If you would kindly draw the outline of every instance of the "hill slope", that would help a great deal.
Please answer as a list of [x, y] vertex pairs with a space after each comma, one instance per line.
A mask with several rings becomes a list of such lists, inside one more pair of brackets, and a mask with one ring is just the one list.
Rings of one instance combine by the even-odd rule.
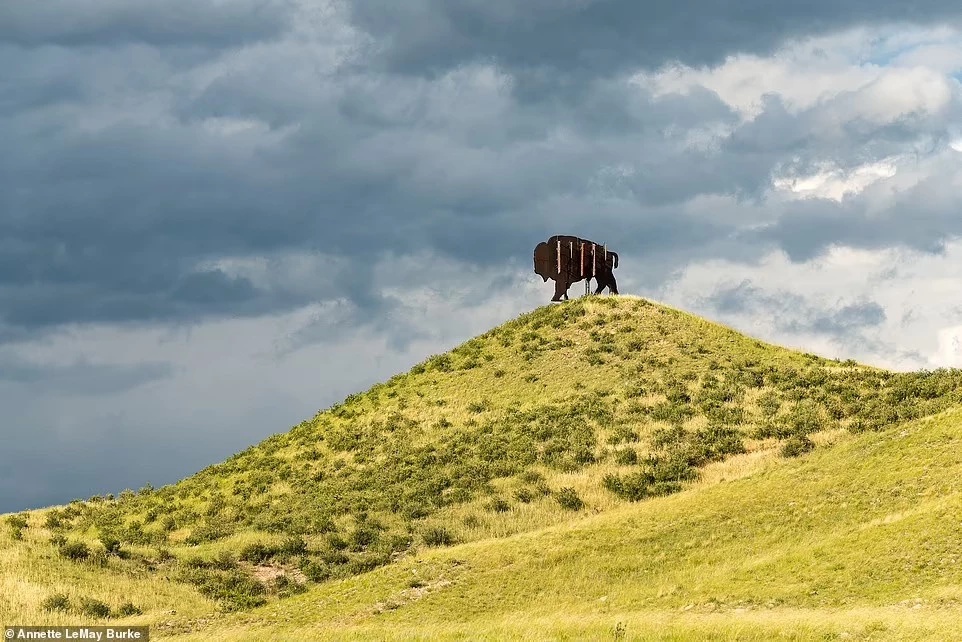
[[418, 633], [431, 638], [510, 639], [611, 638], [620, 623], [631, 639], [962, 639], [962, 525], [962, 410], [952, 410], [933, 418], [917, 420], [877, 434], [843, 437], [841, 442], [794, 461], [740, 456], [741, 478], [722, 483], [699, 485], [675, 495], [618, 508], [589, 518], [499, 540], [489, 540], [426, 553], [361, 577], [330, 583], [269, 609], [217, 621], [218, 626], [183, 639], [324, 639], [334, 630], [344, 637], [411, 639]]
[[[663, 518], [721, 532], [746, 508], [723, 493], [740, 485], [708, 483], [750, 472], [780, 451], [789, 456], [802, 454], [814, 445], [936, 413], [960, 402], [959, 371], [894, 374], [849, 362], [841, 363], [768, 345], [682, 312], [632, 297], [591, 298], [536, 310], [389, 380], [176, 485], [74, 502], [65, 507], [10, 518], [0, 543], [0, 621], [72, 623], [98, 621], [106, 608], [129, 623], [171, 623], [168, 633], [198, 625], [217, 612], [293, 608], [305, 600], [344, 605], [344, 610], [310, 611], [318, 620], [341, 619], [358, 606], [337, 593], [352, 585], [391, 597], [399, 573], [433, 547], [499, 558], [523, 543], [538, 548], [576, 532], [588, 539], [560, 555], [586, 575], [599, 576], [591, 551], [611, 549], [600, 568], [633, 568], [631, 546], [651, 543], [611, 536], [619, 519], [637, 520], [664, 510]], [[494, 614], [507, 614], [529, 602], [532, 585], [522, 582], [517, 605], [510, 602], [513, 570], [525, 566], [517, 560], [491, 585], [441, 578], [410, 590], [419, 605], [433, 603], [434, 587], [459, 586], [437, 593], [455, 595], [471, 613], [489, 612], [485, 627], [499, 629]], [[656, 538], [663, 564], [682, 564], [681, 543], [689, 541], [708, 566], [728, 546], [671, 529]], [[708, 518], [684, 502], [704, 492], [722, 493]], [[538, 564], [529, 569], [545, 587], [564, 575], [560, 561], [546, 574]], [[632, 572], [621, 576], [629, 593], [649, 578]], [[565, 603], [544, 601], [545, 609], [524, 615], [551, 617]], [[762, 501], [777, 489], [745, 490], [750, 501]], [[856, 521], [873, 513], [861, 505], [847, 508]], [[506, 588], [498, 600], [479, 592], [501, 584]], [[794, 482], [783, 478], [781, 492], [791, 492]], [[576, 605], [584, 596], [568, 590]]]

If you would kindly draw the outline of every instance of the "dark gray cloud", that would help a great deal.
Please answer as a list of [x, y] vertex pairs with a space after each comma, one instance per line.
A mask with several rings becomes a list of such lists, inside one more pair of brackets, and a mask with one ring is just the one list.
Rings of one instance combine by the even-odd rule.
[[290, 25], [292, 5], [284, 0], [233, 0], [227, 3], [208, 0], [169, 0], [161, 4], [147, 0], [96, 0], [79, 3], [71, 0], [51, 0], [41, 3], [24, 0], [5, 0], [0, 6], [0, 45], [7, 43], [25, 46], [49, 45], [107, 47], [119, 44], [134, 43], [158, 46], [234, 46], [278, 36]]
[[[7, 415], [4, 426], [4, 464], [0, 469], [0, 513], [65, 503], [75, 499], [84, 499], [93, 494], [118, 493], [126, 488], [139, 489], [149, 482], [157, 486], [177, 481], [244, 448], [264, 431], [264, 425], [258, 430], [228, 431], [222, 427], [188, 420], [179, 425], [171, 426], [149, 417], [126, 412], [104, 413], [85, 421], [67, 422], [44, 413], [33, 412], [25, 416]], [[274, 422], [285, 415], [280, 408], [273, 408]], [[262, 412], [257, 418], [262, 422], [267, 419]]]
[[941, 254], [947, 241], [962, 234], [962, 221], [955, 214], [962, 205], [962, 198], [948, 192], [946, 183], [933, 176], [916, 184], [895, 198], [891, 207], [880, 213], [868, 210], [866, 201], [853, 199], [840, 203], [820, 199], [794, 203], [785, 209], [785, 214], [767, 227], [754, 231], [750, 235], [762, 240], [774, 242], [786, 252], [793, 261], [803, 262], [816, 257], [834, 244], [867, 249], [875, 249], [897, 246], [928, 253]]
[[16, 384], [25, 387], [33, 392], [79, 395], [97, 395], [124, 392], [145, 384], [168, 378], [175, 373], [171, 364], [162, 362], [144, 362], [126, 366], [111, 364], [98, 364], [80, 360], [67, 364], [52, 365], [35, 363], [16, 356], [5, 355], [0, 362], [0, 385]]
[[860, 331], [882, 325], [886, 320], [885, 309], [876, 301], [864, 300], [827, 307], [822, 303], [810, 301], [804, 297], [789, 290], [767, 291], [754, 285], [750, 280], [744, 280], [735, 285], [721, 287], [702, 299], [701, 303], [725, 315], [740, 315], [744, 314], [759, 315], [771, 319], [775, 327], [784, 332], [813, 332], [833, 337], [861, 340]]
[[[153, 4], [105, 2], [96, 5], [8, 3], [0, 37], [17, 69], [0, 87], [0, 134], [16, 152], [0, 155], [0, 326], [48, 330], [69, 322], [172, 321], [288, 310], [311, 301], [347, 295], [369, 319], [389, 304], [372, 289], [366, 270], [389, 249], [404, 255], [423, 249], [473, 265], [497, 265], [529, 253], [534, 242], [563, 228], [600, 240], [616, 235], [620, 253], [658, 260], [659, 274], [678, 266], [739, 227], [670, 211], [701, 193], [758, 201], [769, 187], [774, 166], [800, 167], [827, 152], [846, 165], [944, 129], [944, 119], [915, 120], [889, 132], [882, 127], [828, 134], [818, 128], [822, 105], [798, 116], [772, 97], [759, 118], [738, 127], [738, 116], [716, 94], [705, 89], [657, 96], [627, 81], [632, 70], [676, 57], [684, 41], [692, 59], [740, 49], [726, 39], [743, 28], [774, 44], [789, 34], [822, 29], [806, 18], [771, 8], [756, 8], [713, 40], [709, 18], [690, 21], [672, 9], [659, 9], [643, 20], [637, 5], [618, 2], [548, 3], [522, 9], [507, 3], [353, 3], [350, 19], [374, 36], [375, 47], [340, 42], [337, 12], [307, 40], [289, 35], [296, 6], [252, 1], [225, 5], [201, 2], [155, 8]], [[310, 276], [310, 286], [275, 279], [266, 284], [203, 266], [221, 257], [269, 257], [316, 252], [343, 261]], [[811, 256], [833, 238], [859, 235], [856, 223], [836, 221], [799, 234], [791, 211], [755, 240], [784, 244], [793, 257]], [[470, 63], [430, 79], [399, 76], [376, 61], [382, 53], [403, 68], [428, 40], [441, 49], [456, 41], [472, 45], [447, 61]], [[588, 52], [581, 62], [620, 61], [589, 77], [538, 71], [541, 61], [566, 66], [575, 50]], [[735, 128], [713, 153], [686, 144], [688, 132], [698, 128]], [[843, 14], [826, 3], [820, 24], [842, 27], [865, 16], [860, 9]], [[916, 247], [933, 247], [938, 217], [917, 231]], [[189, 41], [207, 48], [207, 56], [172, 60], [170, 52], [183, 50]], [[803, 216], [832, 219], [834, 205], [815, 202]], [[318, 45], [334, 59], [344, 47], [353, 52], [338, 64], [317, 62]], [[697, 37], [678, 38], [671, 27], [693, 29]], [[21, 46], [45, 42], [63, 46], [26, 51]], [[897, 19], [900, 10], [882, 7], [880, 15]], [[241, 48], [256, 39], [259, 56]], [[947, 13], [932, 2], [932, 20]], [[485, 68], [484, 60], [495, 60], [505, 68]]]
[[356, 0], [350, 4], [353, 23], [370, 34], [381, 44], [379, 60], [384, 68], [403, 73], [432, 74], [469, 61], [488, 58], [511, 68], [545, 67], [565, 73], [594, 74], [638, 67], [657, 67], [672, 60], [695, 66], [716, 64], [736, 52], [767, 53], [788, 38], [827, 33], [856, 25], [875, 25], [898, 21], [930, 24], [959, 19], [962, 12], [956, 3], [945, 0], [921, 0], [909, 4], [895, 0], [839, 2], [820, 0], [803, 4], [702, 0], [656, 4], [622, 0], [574, 0], [566, 2], [547, 0], [519, 3], [512, 0], [416, 0], [401, 3], [390, 0]]

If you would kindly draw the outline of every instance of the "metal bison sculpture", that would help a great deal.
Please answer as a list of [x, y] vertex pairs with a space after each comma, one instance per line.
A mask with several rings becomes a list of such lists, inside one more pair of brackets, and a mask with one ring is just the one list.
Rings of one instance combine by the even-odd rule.
[[573, 236], [557, 235], [537, 245], [534, 251], [534, 270], [546, 283], [549, 278], [555, 281], [555, 292], [552, 301], [568, 300], [567, 291], [573, 283], [585, 280], [587, 291], [591, 278], [596, 278], [598, 286], [594, 294], [599, 294], [607, 286], [612, 294], [618, 294], [617, 286], [613, 271], [618, 265], [618, 255], [603, 246], [588, 240]]

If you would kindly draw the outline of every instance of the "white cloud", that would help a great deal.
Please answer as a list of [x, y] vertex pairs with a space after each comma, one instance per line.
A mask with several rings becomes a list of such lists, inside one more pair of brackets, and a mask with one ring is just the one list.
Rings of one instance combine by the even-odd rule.
[[[832, 119], [839, 122], [854, 115], [868, 117], [879, 122], [888, 122], [904, 114], [919, 111], [937, 111], [944, 106], [950, 93], [949, 83], [944, 76], [955, 68], [945, 64], [925, 64], [931, 57], [921, 52], [914, 59], [910, 54], [932, 41], [958, 40], [959, 35], [951, 30], [909, 30], [912, 37], [896, 33], [885, 36], [863, 29], [855, 29], [843, 33], [788, 43], [769, 57], [750, 55], [731, 56], [720, 66], [713, 68], [694, 68], [676, 65], [654, 72], [639, 73], [633, 78], [634, 82], [653, 91], [656, 96], [672, 93], [686, 93], [695, 87], [703, 87], [714, 92], [748, 121], [761, 113], [765, 95], [778, 94], [790, 112], [797, 113], [844, 95], [852, 96], [829, 112]], [[891, 57], [896, 47], [907, 48], [894, 62], [884, 65], [872, 61], [873, 57]]]
[[[844, 359], [852, 358], [878, 366], [901, 370], [921, 368], [962, 366], [962, 354], [956, 351], [962, 318], [958, 295], [962, 288], [962, 242], [956, 241], [948, 244], [943, 256], [889, 249], [870, 251], [836, 246], [819, 259], [800, 264], [791, 262], [782, 252], [772, 252], [756, 265], [714, 260], [691, 264], [657, 294], [666, 301], [707, 316], [768, 341]], [[806, 313], [816, 309], [829, 314], [861, 302], [875, 302], [884, 309], [886, 318], [882, 324], [864, 328], [858, 336], [840, 335], [789, 328], [792, 321], [803, 320]], [[785, 307], [766, 307], [724, 311], [713, 306], [707, 298], [714, 292], [737, 287], [741, 282], [758, 289], [750, 295], [785, 302]]]
[[938, 344], [936, 349], [930, 357], [930, 361], [937, 363], [946, 367], [962, 368], [962, 324], [941, 329], [938, 333]]
[[786, 191], [798, 198], [821, 198], [842, 201], [846, 196], [860, 193], [868, 186], [880, 180], [893, 177], [897, 171], [897, 159], [889, 159], [868, 164], [847, 171], [829, 164], [826, 168], [817, 173], [805, 176], [777, 177], [773, 179], [773, 185], [776, 190]]

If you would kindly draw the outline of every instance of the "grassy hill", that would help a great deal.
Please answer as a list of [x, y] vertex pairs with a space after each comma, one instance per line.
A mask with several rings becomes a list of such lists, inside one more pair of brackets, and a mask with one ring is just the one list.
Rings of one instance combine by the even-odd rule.
[[167, 487], [75, 501], [66, 506], [7, 517], [0, 539], [0, 621], [7, 623], [148, 623], [159, 635], [193, 635], [198, 639], [316, 639], [332, 632], [407, 638], [416, 628], [438, 637], [523, 636], [544, 630], [590, 636], [770, 636], [797, 623], [799, 640], [826, 635], [940, 635], [954, 631], [957, 555], [961, 555], [956, 486], [962, 372], [894, 373], [768, 345], [697, 317], [634, 297], [592, 297], [538, 309], [417, 366], [186, 480]]

